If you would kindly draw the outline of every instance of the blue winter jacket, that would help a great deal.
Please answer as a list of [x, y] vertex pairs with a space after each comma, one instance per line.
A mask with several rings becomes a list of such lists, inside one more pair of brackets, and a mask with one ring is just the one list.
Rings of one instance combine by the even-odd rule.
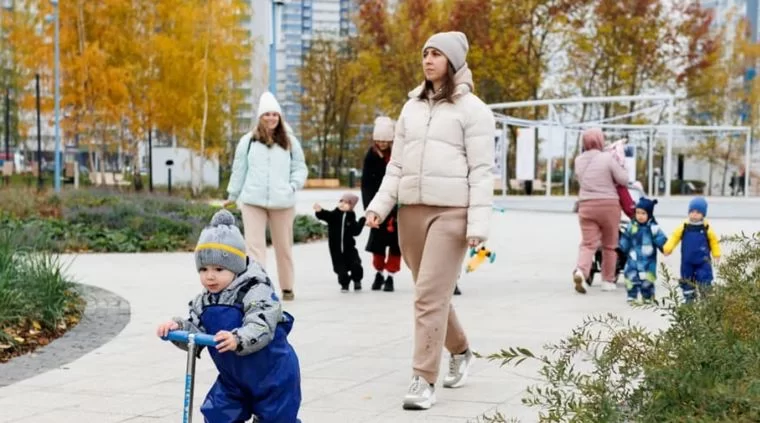
[[283, 209], [293, 207], [295, 203], [295, 192], [304, 186], [308, 173], [301, 144], [288, 125], [286, 127], [291, 146], [290, 152], [275, 144], [271, 148], [260, 142], [252, 141], [252, 131], [242, 137], [238, 143], [233, 160], [231, 177], [227, 188], [229, 200], [241, 202], [245, 204], [272, 209]]
[[650, 219], [647, 223], [641, 224], [635, 220], [630, 222], [625, 231], [621, 236], [619, 242], [619, 248], [627, 255], [627, 259], [624, 271], [624, 275], [627, 281], [644, 281], [655, 282], [657, 271], [657, 250], [662, 250], [667, 241], [667, 237], [657, 223]]

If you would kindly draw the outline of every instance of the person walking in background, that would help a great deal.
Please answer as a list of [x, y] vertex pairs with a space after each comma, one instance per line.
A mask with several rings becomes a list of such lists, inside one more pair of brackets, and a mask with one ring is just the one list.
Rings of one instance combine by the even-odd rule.
[[[372, 253], [372, 261], [376, 274], [371, 289], [375, 290], [394, 291], [394, 275], [400, 270], [401, 262], [401, 253], [398, 241], [397, 220], [398, 206], [394, 206], [383, 222], [376, 228], [371, 228], [367, 244], [366, 251]], [[363, 206], [365, 210], [378, 192], [386, 171], [387, 164], [390, 160], [392, 146], [394, 135], [394, 122], [388, 117], [382, 116], [375, 119], [373, 133], [373, 144], [365, 155], [361, 181], [361, 190]]]
[[354, 208], [358, 201], [358, 196], [347, 193], [342, 196], [336, 208], [330, 211], [324, 209], [318, 204], [314, 204], [315, 216], [328, 224], [328, 243], [333, 269], [337, 276], [342, 292], [348, 292], [350, 281], [354, 281], [354, 291], [362, 290], [363, 269], [360, 257], [356, 246], [355, 237], [360, 234], [365, 224], [365, 217], [360, 218], [357, 222]]
[[617, 256], [616, 248], [619, 242], [619, 226], [621, 211], [620, 201], [616, 185], [628, 186], [628, 174], [622, 165], [615, 160], [611, 152], [604, 150], [604, 135], [600, 129], [594, 128], [585, 131], [582, 136], [583, 152], [575, 158], [574, 167], [580, 187], [578, 206], [578, 211], [582, 240], [579, 250], [577, 265], [573, 273], [574, 290], [585, 295], [584, 281], [588, 278], [594, 255], [601, 241], [602, 249], [602, 290], [611, 291], [616, 289], [615, 281]]
[[424, 82], [411, 92], [397, 122], [391, 156], [381, 186], [366, 210], [367, 224], [377, 229], [398, 203], [398, 233], [402, 256], [413, 277], [415, 293], [415, 335], [412, 379], [403, 401], [404, 409], [429, 409], [436, 401], [435, 390], [443, 346], [450, 352], [449, 369], [443, 380], [444, 388], [457, 388], [465, 384], [474, 355], [451, 302], [454, 289], [468, 246], [476, 247], [487, 240], [492, 212], [493, 182], [491, 171], [494, 160], [493, 136], [495, 125], [493, 113], [472, 91], [474, 86], [471, 72], [465, 62], [469, 47], [466, 35], [460, 32], [444, 32], [431, 36], [422, 48], [422, 67], [425, 77]]
[[266, 268], [266, 228], [269, 224], [277, 265], [277, 273], [283, 300], [294, 300], [294, 268], [292, 254], [295, 193], [304, 186], [308, 173], [302, 148], [292, 130], [282, 118], [280, 105], [271, 93], [265, 92], [260, 99], [255, 128], [241, 138], [235, 151], [230, 180], [227, 188], [228, 198], [224, 206], [240, 202], [247, 253]]

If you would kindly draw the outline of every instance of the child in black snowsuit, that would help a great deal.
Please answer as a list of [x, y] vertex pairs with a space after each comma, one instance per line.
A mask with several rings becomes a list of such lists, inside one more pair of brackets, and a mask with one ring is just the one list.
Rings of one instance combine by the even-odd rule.
[[[398, 241], [397, 224], [397, 208], [396, 206], [378, 228], [371, 228], [365, 251], [372, 253], [372, 263], [376, 273], [372, 287], [373, 291], [382, 290], [388, 292], [394, 291], [394, 276], [400, 269], [402, 259]], [[373, 131], [373, 144], [366, 153], [363, 168], [361, 182], [361, 191], [363, 204], [365, 209], [377, 194], [385, 174], [387, 163], [389, 162], [394, 135], [394, 122], [388, 117], [383, 116], [376, 118]]]
[[348, 292], [350, 280], [354, 282], [354, 290], [358, 292], [362, 288], [361, 283], [363, 276], [363, 269], [354, 238], [360, 234], [365, 224], [365, 217], [361, 218], [357, 221], [353, 210], [358, 201], [358, 196], [348, 193], [343, 195], [335, 209], [331, 211], [324, 210], [319, 204], [314, 204], [315, 216], [328, 224], [328, 243], [334, 271], [337, 275], [342, 292]]

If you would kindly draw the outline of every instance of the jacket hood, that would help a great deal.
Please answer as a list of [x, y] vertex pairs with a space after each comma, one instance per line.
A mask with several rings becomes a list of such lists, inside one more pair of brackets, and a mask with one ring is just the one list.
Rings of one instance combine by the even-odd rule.
[[260, 265], [249, 257], [248, 260], [250, 261], [246, 270], [242, 273], [236, 276], [236, 277], [225, 290], [234, 290], [246, 283], [250, 280], [255, 279], [262, 282], [266, 281], [267, 284], [271, 284], [265, 271]]

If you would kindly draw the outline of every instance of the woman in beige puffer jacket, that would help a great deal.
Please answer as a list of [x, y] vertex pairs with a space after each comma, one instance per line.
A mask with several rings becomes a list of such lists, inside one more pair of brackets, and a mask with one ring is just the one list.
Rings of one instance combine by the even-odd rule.
[[473, 356], [466, 337], [451, 304], [452, 295], [468, 246], [476, 246], [487, 240], [492, 209], [494, 146], [493, 138], [495, 123], [492, 112], [473, 92], [472, 75], [466, 64], [468, 44], [466, 36], [459, 31], [434, 34], [424, 45], [422, 61], [426, 81], [409, 94], [410, 99], [403, 108], [397, 123], [391, 156], [380, 190], [367, 208], [367, 225], [376, 228], [398, 202], [398, 219], [399, 243], [404, 261], [411, 271], [415, 285], [415, 340], [412, 381], [403, 403], [404, 409], [428, 409], [435, 403], [434, 385], [438, 377], [442, 346], [450, 352], [449, 372], [444, 378], [443, 387], [454, 388], [464, 385]]

